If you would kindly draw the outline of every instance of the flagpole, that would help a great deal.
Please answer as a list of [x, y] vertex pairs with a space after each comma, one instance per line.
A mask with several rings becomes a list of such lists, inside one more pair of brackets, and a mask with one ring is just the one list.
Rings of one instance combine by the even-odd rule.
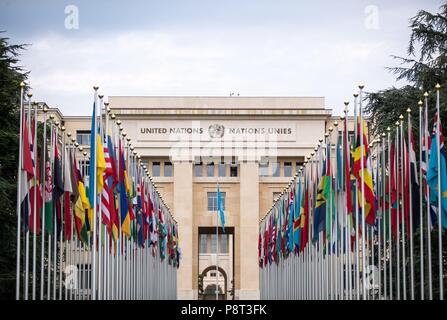
[[17, 224], [17, 235], [16, 262], [16, 300], [20, 300], [20, 273], [21, 251], [21, 203], [22, 173], [23, 141], [23, 123], [24, 115], [23, 106], [23, 102], [25, 83], [22, 81], [20, 84], [20, 105], [19, 144], [19, 157], [18, 162], [17, 185], [17, 198], [16, 202]]
[[423, 232], [424, 228], [423, 217], [423, 181], [422, 164], [423, 160], [422, 151], [423, 145], [422, 138], [423, 140], [422, 113], [423, 103], [420, 99], [418, 103], [419, 109], [419, 158], [420, 162], [419, 171], [419, 206], [420, 204], [419, 211], [419, 216], [420, 224], [419, 228], [420, 232], [420, 285], [421, 288], [420, 293], [420, 300], [424, 300], [424, 249]]
[[407, 167], [406, 164], [407, 164], [404, 135], [403, 132], [403, 115], [400, 115], [399, 118], [400, 122], [399, 127], [399, 134], [401, 153], [401, 158], [402, 170], [401, 179], [402, 201], [401, 215], [402, 219], [402, 231], [401, 235], [402, 243], [402, 262], [403, 278], [402, 276], [403, 282], [403, 300], [407, 300], [406, 272], [406, 253], [405, 224], [405, 213], [406, 209], [405, 202], [405, 183]]
[[[410, 237], [410, 276], [411, 296], [411, 300], [414, 300], [414, 267], [413, 250], [414, 252], [413, 243], [413, 216], [412, 193], [412, 181], [411, 174], [415, 172], [411, 168], [411, 159], [408, 160], [409, 165], [408, 170], [411, 170], [408, 174], [409, 180], [409, 225], [410, 231], [409, 229]], [[411, 109], [409, 108], [407, 109], [408, 119], [408, 157], [410, 157], [410, 152], [412, 153], [414, 151], [413, 147], [413, 143], [411, 133], [412, 128], [411, 121]], [[416, 165], [416, 163], [413, 164]], [[416, 170], [418, 169], [414, 168]]]
[[386, 141], [385, 139], [386, 135], [383, 131], [382, 136], [382, 165], [381, 169], [382, 169], [381, 175], [382, 179], [382, 193], [383, 197], [382, 214], [382, 221], [383, 243], [383, 258], [384, 256], [383, 263], [384, 267], [383, 278], [383, 299], [387, 301], [387, 289], [388, 285], [387, 280], [387, 240], [386, 233], [387, 235], [386, 225], [386, 221], [387, 217], [385, 213], [386, 209], [386, 186], [387, 182], [386, 167]]
[[[93, 216], [92, 227], [93, 231], [92, 260], [92, 265], [91, 269], [92, 275], [92, 300], [96, 300], [97, 295], [96, 291], [97, 287], [97, 282], [96, 267], [97, 263], [96, 258], [96, 246], [97, 232], [96, 228], [97, 210], [96, 206], [97, 204], [97, 183], [96, 179], [97, 161], [97, 143], [95, 143], [94, 146], [93, 154], [95, 155], [93, 163], [90, 163], [90, 166], [94, 166], [92, 172], [94, 173], [93, 177], [89, 177], [89, 182], [92, 178], [94, 182], [93, 185]], [[98, 86], [94, 86], [94, 99], [95, 117], [96, 113], [98, 101]], [[90, 133], [95, 136], [91, 139], [96, 141], [97, 127], [97, 119], [92, 119], [94, 122], [94, 132]]]
[[[61, 227], [60, 234], [59, 249], [60, 253], [59, 258], [59, 300], [62, 300], [62, 265], [63, 247], [64, 249], [63, 242], [63, 232], [64, 228], [63, 226], [63, 222], [64, 220], [66, 224], [65, 217], [63, 213], [65, 205], [65, 199], [66, 198], [62, 197], [63, 205], [61, 205]], [[61, 125], [62, 146], [62, 150], [61, 155], [62, 159], [61, 164], [62, 172], [65, 172], [66, 168], [65, 167], [65, 127]], [[65, 183], [65, 177], [63, 173], [61, 177], [63, 179], [64, 179], [63, 183]]]
[[388, 179], [388, 197], [389, 201], [388, 212], [388, 233], [389, 267], [389, 292], [390, 294], [389, 299], [392, 300], [393, 298], [393, 283], [392, 278], [393, 280], [392, 259], [392, 221], [391, 217], [392, 211], [391, 195], [392, 191], [391, 178], [394, 173], [395, 172], [391, 172], [391, 161], [395, 162], [391, 157], [390, 151], [391, 149], [390, 138], [391, 128], [387, 126], [387, 131], [388, 161], [388, 166], [389, 170]]
[[37, 190], [38, 186], [37, 181], [38, 180], [37, 173], [38, 164], [37, 162], [38, 156], [37, 137], [37, 115], [38, 117], [37, 103], [34, 103], [34, 121], [33, 144], [34, 172], [33, 183], [34, 187], [33, 212], [33, 257], [32, 276], [33, 280], [32, 289], [32, 300], [36, 300], [36, 279], [37, 281], [36, 272], [36, 261], [37, 229], [36, 225], [37, 221]]
[[[57, 280], [56, 276], [57, 272], [57, 211], [54, 216], [53, 235], [53, 300], [56, 300], [56, 292]], [[55, 120], [55, 132], [54, 145], [55, 151], [58, 147], [58, 135], [59, 121]], [[53, 159], [53, 173], [55, 164], [54, 163], [55, 159]], [[58, 197], [57, 201], [60, 205], [60, 200]], [[57, 203], [56, 205], [56, 212], [57, 210]]]
[[437, 153], [437, 167], [439, 171], [437, 176], [438, 208], [438, 246], [439, 274], [439, 295], [440, 300], [444, 300], [443, 283], [443, 262], [442, 255], [443, 255], [442, 248], [443, 250], [442, 241], [442, 208], [441, 201], [442, 197], [441, 188], [442, 188], [441, 181], [441, 164], [440, 159], [443, 146], [441, 145], [440, 138], [440, 128], [441, 124], [440, 117], [441, 117], [440, 110], [440, 87], [441, 87], [438, 83], [435, 87], [436, 91], [436, 105], [437, 115], [436, 134], [438, 146], [439, 149]]
[[[216, 290], [215, 292], [216, 296], [216, 300], [218, 300], [218, 291], [219, 275], [218, 264], [219, 264], [218, 260], [219, 248], [218, 227], [218, 221], [219, 209], [217, 205], [216, 216]], [[217, 177], [217, 181], [218, 193], [219, 191], [219, 182]], [[216, 194], [216, 199], [218, 202], [218, 198], [219, 194]]]
[[[48, 237], [48, 259], [47, 282], [47, 300], [51, 300], [51, 269], [52, 261], [51, 257], [52, 253], [51, 249], [52, 247], [52, 235], [50, 230]], [[54, 148], [54, 134], [53, 130], [54, 120], [54, 114], [50, 114], [50, 131], [51, 135], [50, 140], [50, 153], [49, 168], [51, 173], [53, 172]], [[51, 209], [50, 219], [53, 220], [54, 210], [54, 203]], [[51, 191], [53, 188], [53, 179], [50, 180]], [[53, 229], [55, 227], [53, 221]]]
[[[26, 218], [24, 215], [24, 219], [28, 221], [26, 230], [25, 231], [25, 285], [25, 291], [25, 295], [24, 299], [28, 301], [29, 281], [29, 227], [30, 229], [29, 222], [29, 215], [30, 213], [28, 211]], [[28, 110], [27, 114], [28, 118], [28, 133], [31, 129], [31, 102], [32, 92], [28, 92], [27, 94], [28, 98]], [[26, 180], [27, 186], [26, 185], [27, 190], [28, 195], [30, 190], [28, 179]], [[30, 201], [29, 196], [27, 200], [28, 204], [28, 208], [30, 208]], [[29, 141], [30, 144], [33, 141]]]
[[[354, 196], [355, 208], [355, 226], [356, 256], [356, 290], [357, 300], [360, 300], [360, 263], [359, 240], [359, 217], [358, 194], [358, 189], [357, 182], [355, 179], [354, 183], [355, 197]], [[354, 93], [354, 136], [357, 140], [358, 120], [357, 115], [358, 93]], [[362, 233], [363, 235], [363, 230]]]
[[46, 185], [46, 173], [47, 149], [46, 140], [47, 140], [46, 136], [47, 126], [47, 118], [46, 118], [48, 110], [46, 106], [44, 106], [43, 111], [44, 115], [43, 122], [44, 126], [43, 139], [43, 147], [42, 168], [43, 166], [42, 175], [43, 176], [42, 183], [43, 199], [42, 214], [41, 221], [42, 219], [41, 242], [41, 260], [40, 283], [40, 300], [44, 300], [44, 288], [45, 276], [44, 271], [45, 237], [45, 217], [46, 211], [45, 213]]
[[[430, 207], [431, 209], [430, 196], [430, 189], [427, 183], [426, 189], [427, 188], [426, 196], [427, 218], [427, 235], [428, 267], [428, 276], [429, 296], [429, 300], [433, 300], [432, 279], [432, 265], [431, 234], [431, 212]], [[428, 120], [428, 92], [424, 92], [425, 101], [425, 105], [424, 114], [425, 112], [424, 120], [425, 124], [424, 125], [424, 134], [425, 142], [424, 144], [426, 149], [424, 159], [426, 167], [425, 178], [427, 179], [429, 155], [429, 151]]]
[[397, 194], [397, 198], [396, 229], [397, 229], [396, 236], [396, 253], [397, 261], [396, 265], [397, 277], [397, 299], [400, 300], [400, 243], [400, 202], [399, 191], [400, 191], [399, 187], [402, 188], [399, 182], [400, 178], [396, 176], [399, 169], [399, 152], [400, 148], [399, 129], [399, 121], [396, 121], [395, 126], [396, 124], [396, 151], [395, 172], [396, 178]]

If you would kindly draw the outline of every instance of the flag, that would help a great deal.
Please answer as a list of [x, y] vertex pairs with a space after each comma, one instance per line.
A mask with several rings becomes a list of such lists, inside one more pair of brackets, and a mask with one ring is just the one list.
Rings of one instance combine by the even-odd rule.
[[120, 143], [119, 147], [120, 161], [119, 187], [120, 214], [121, 220], [121, 231], [129, 237], [131, 236], [130, 223], [129, 209], [130, 205], [127, 193], [126, 183], [127, 177], [125, 169], [126, 167], [125, 160], [122, 148]]
[[[436, 213], [441, 215], [441, 223], [443, 228], [447, 229], [447, 178], [446, 159], [441, 121], [438, 121], [439, 114], [436, 114], [431, 141], [430, 157], [428, 163], [427, 182], [431, 190], [430, 195], [430, 201], [433, 206], [436, 206]], [[441, 198], [441, 212], [438, 212], [438, 186], [438, 174], [440, 178]], [[439, 124], [439, 142], [437, 135], [437, 127]], [[439, 167], [438, 164], [438, 156], [439, 158]]]
[[62, 217], [61, 198], [64, 193], [64, 185], [62, 179], [62, 171], [61, 162], [58, 145], [57, 137], [55, 131], [54, 133], [54, 178], [53, 199], [53, 203], [55, 207], [56, 213], [57, 229], [57, 233], [60, 233], [62, 229]]
[[22, 148], [22, 157], [21, 180], [21, 207], [22, 225], [24, 230], [27, 231], [29, 227], [29, 218], [31, 209], [30, 204], [29, 190], [30, 188], [30, 180], [34, 178], [34, 172], [33, 161], [31, 151], [30, 140], [30, 136], [27, 124], [25, 117], [23, 117]]
[[294, 252], [298, 253], [300, 247], [301, 219], [301, 198], [300, 200], [301, 194], [301, 174], [298, 178], [298, 181], [294, 189], [295, 193], [294, 198], [295, 196], [295, 207], [294, 211], [293, 228], [293, 232]]
[[417, 167], [417, 163], [414, 145], [414, 139], [413, 132], [411, 127], [411, 123], [409, 124], [410, 128], [409, 158], [409, 168], [410, 172], [409, 176], [411, 186], [412, 194], [411, 205], [412, 209], [412, 213], [413, 230], [419, 227], [420, 222], [419, 219], [420, 218], [419, 214], [414, 214], [420, 207], [420, 190], [418, 172]]
[[[360, 209], [362, 206], [362, 198], [364, 198], [364, 203], [365, 207], [363, 208], [365, 216], [365, 222], [371, 225], [375, 225], [375, 200], [372, 176], [372, 168], [366, 132], [366, 126], [364, 120], [362, 119], [358, 121], [356, 145], [354, 152], [354, 174], [357, 180], [358, 194], [358, 198]], [[361, 146], [360, 142], [361, 134], [363, 135], [363, 143]], [[364, 195], [362, 195], [362, 185], [363, 183]], [[361, 159], [361, 155], [363, 155], [363, 160]], [[361, 168], [362, 162], [363, 164], [363, 168]], [[362, 182], [362, 175], [364, 180]]]
[[106, 167], [106, 163], [104, 153], [104, 149], [102, 146], [101, 138], [99, 134], [97, 134], [97, 146], [96, 163], [97, 169], [96, 167], [97, 181], [97, 193], [98, 195], [102, 193], [103, 185], [104, 187], [104, 174], [107, 168]]
[[[30, 191], [30, 206], [31, 210], [30, 217], [30, 230], [38, 235], [40, 232], [40, 212], [43, 205], [43, 201], [42, 196], [39, 179], [40, 175], [39, 166], [38, 155], [38, 151], [36, 141], [36, 122], [38, 118], [34, 117], [31, 140], [30, 148], [32, 156], [33, 162], [33, 168], [34, 176], [32, 180], [30, 180], [31, 184]], [[34, 226], [34, 220], [36, 220], [36, 226]], [[33, 199], [36, 198], [36, 200]]]
[[224, 225], [225, 227], [225, 218], [224, 214], [222, 197], [219, 186], [218, 184], [217, 189], [217, 206], [220, 217], [222, 229], [223, 232], [225, 232]]
[[71, 240], [71, 214], [70, 197], [73, 192], [72, 185], [71, 176], [72, 178], [71, 170], [70, 157], [67, 149], [65, 149], [64, 166], [64, 217], [65, 223], [64, 228], [65, 240]]

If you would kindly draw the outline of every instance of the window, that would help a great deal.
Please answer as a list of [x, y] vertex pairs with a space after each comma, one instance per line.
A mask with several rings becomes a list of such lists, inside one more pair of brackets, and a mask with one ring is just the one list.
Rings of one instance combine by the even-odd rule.
[[88, 130], [78, 130], [80, 131], [76, 131], [76, 140], [79, 145], [89, 145], [90, 143], [90, 131]]
[[[217, 192], [209, 192], [207, 193], [208, 205], [208, 211], [217, 211]], [[224, 211], [225, 209], [225, 202], [226, 194], [225, 192], [221, 192], [222, 202], [222, 207]]]
[[292, 175], [292, 163], [290, 162], [285, 162], [284, 165], [284, 176], [287, 177], [291, 177]]
[[164, 176], [167, 177], [172, 177], [173, 173], [173, 169], [172, 164], [171, 162], [165, 162], [164, 165]]
[[237, 177], [238, 175], [238, 169], [237, 164], [231, 164], [230, 167], [230, 177]]
[[273, 192], [273, 200], [277, 199], [280, 195], [282, 193], [280, 192]]
[[[81, 160], [80, 163], [80, 168], [81, 174], [85, 177], [87, 177], [89, 174], [89, 160]], [[85, 182], [84, 180], [84, 183], [86, 186]]]
[[202, 175], [202, 163], [200, 162], [201, 163], [196, 163], [194, 166], [194, 171], [195, 177], [201, 177]]
[[210, 277], [216, 277], [216, 272], [210, 272]]
[[152, 165], [152, 176], [157, 177], [161, 176], [160, 175], [160, 162], [153, 162]]
[[265, 177], [268, 176], [268, 169], [269, 163], [267, 162], [260, 162], [259, 166], [260, 174], [261, 177]]
[[297, 161], [296, 164], [296, 172], [298, 172], [299, 171], [301, 166], [303, 166], [303, 161]]
[[277, 162], [273, 163], [272, 164], [272, 168], [273, 168], [272, 172], [273, 172], [272, 176], [275, 177], [279, 177], [280, 175], [280, 168], [279, 163], [275, 163]]
[[211, 253], [216, 253], [217, 251], [217, 238], [216, 234], [211, 234]]
[[228, 236], [227, 234], [223, 234], [221, 235], [220, 236], [220, 244], [219, 249], [220, 253], [227, 254], [228, 252]]
[[218, 168], [218, 173], [219, 177], [225, 177], [226, 175], [226, 164], [224, 163], [219, 163]]
[[91, 284], [92, 276], [91, 271], [90, 264], [77, 264], [77, 270], [78, 274], [77, 278], [78, 282], [78, 288], [82, 290], [87, 290], [91, 288]]
[[206, 234], [201, 234], [200, 237], [200, 253], [207, 253], [208, 251], [208, 235]]
[[210, 177], [214, 177], [214, 163], [211, 163], [207, 164], [207, 176]]

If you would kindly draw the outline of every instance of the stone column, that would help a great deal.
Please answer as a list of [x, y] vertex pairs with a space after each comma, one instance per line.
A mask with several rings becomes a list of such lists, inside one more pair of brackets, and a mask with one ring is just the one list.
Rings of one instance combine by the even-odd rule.
[[240, 246], [240, 282], [239, 299], [259, 299], [259, 277], [258, 254], [259, 213], [259, 170], [258, 163], [254, 161], [240, 164]]
[[177, 272], [177, 287], [179, 300], [191, 299], [195, 299], [193, 288], [193, 213], [193, 176], [192, 163], [184, 162], [174, 162], [174, 181], [173, 200], [174, 216], [178, 223], [179, 229], [179, 243], [182, 254], [179, 268]]

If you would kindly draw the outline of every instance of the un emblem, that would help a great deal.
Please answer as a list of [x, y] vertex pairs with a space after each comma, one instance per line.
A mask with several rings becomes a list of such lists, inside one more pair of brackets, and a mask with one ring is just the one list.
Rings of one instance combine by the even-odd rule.
[[224, 134], [225, 128], [223, 125], [215, 124], [211, 125], [210, 125], [208, 129], [209, 130], [209, 134], [211, 138], [222, 138]]

